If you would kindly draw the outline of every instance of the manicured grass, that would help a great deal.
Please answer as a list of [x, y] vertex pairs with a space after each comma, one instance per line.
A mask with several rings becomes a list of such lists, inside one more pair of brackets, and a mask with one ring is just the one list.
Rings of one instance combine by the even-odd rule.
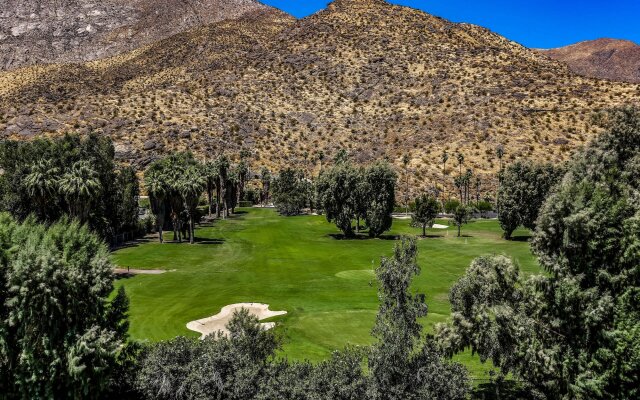
[[[243, 209], [241, 213], [225, 221], [217, 221], [196, 231], [199, 242], [195, 245], [151, 242], [119, 250], [112, 255], [117, 266], [141, 269], [164, 269], [173, 271], [160, 275], [139, 276], [118, 281], [118, 285], [124, 285], [131, 300], [131, 334], [134, 339], [163, 340], [179, 335], [199, 336], [185, 328], [187, 322], [216, 314], [225, 305], [242, 302], [260, 302], [269, 304], [272, 310], [287, 310], [289, 315], [275, 318], [285, 339], [283, 354], [291, 359], [319, 360], [350, 343], [364, 345], [372, 342], [370, 335], [378, 304], [375, 278], [372, 269], [378, 266], [381, 256], [391, 256], [395, 234], [420, 235], [420, 229], [410, 227], [408, 220], [395, 220], [393, 230], [383, 239], [365, 239], [341, 240], [334, 225], [327, 223], [323, 216], [280, 217], [272, 209]], [[464, 237], [456, 238], [456, 228], [428, 231], [430, 237], [419, 240], [419, 264], [423, 271], [415, 280], [415, 290], [426, 294], [429, 312], [424, 322], [428, 332], [436, 323], [445, 321], [450, 312], [448, 291], [453, 282], [462, 275], [472, 259], [480, 255], [505, 254], [518, 261], [525, 272], [537, 272], [538, 267], [526, 241], [527, 231], [515, 232], [516, 241], [503, 241], [497, 222], [484, 220], [470, 223], [463, 228]], [[472, 371], [477, 378], [487, 370], [475, 357], [466, 354], [459, 357]]]

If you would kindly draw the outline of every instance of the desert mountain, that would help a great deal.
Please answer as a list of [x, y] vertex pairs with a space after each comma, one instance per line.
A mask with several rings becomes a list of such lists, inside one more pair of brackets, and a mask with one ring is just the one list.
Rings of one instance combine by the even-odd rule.
[[[565, 65], [480, 27], [453, 23], [414, 9], [392, 5], [380, 0], [337, 0], [322, 11], [300, 21], [275, 10], [258, 10], [241, 17], [185, 32], [125, 54], [85, 64], [40, 66], [0, 74], [0, 135], [7, 138], [24, 138], [96, 130], [115, 139], [118, 156], [140, 167], [169, 150], [190, 150], [205, 159], [224, 151], [234, 156], [243, 148], [255, 151], [254, 163], [278, 168], [289, 165], [319, 166], [315, 158], [320, 150], [329, 158], [340, 148], [346, 148], [357, 161], [365, 162], [385, 157], [401, 166], [402, 154], [410, 154], [413, 180], [424, 188], [442, 179], [441, 152], [465, 154], [465, 168], [473, 168], [478, 175], [492, 176], [498, 165], [494, 150], [502, 144], [509, 158], [525, 157], [556, 162], [564, 159], [599, 131], [591, 122], [591, 114], [601, 109], [640, 101], [640, 86], [575, 76]], [[458, 169], [452, 156], [446, 167]]]
[[542, 51], [543, 53], [554, 59], [567, 63], [575, 73], [590, 77], [620, 81], [640, 83], [640, 46], [633, 42], [625, 40], [606, 39], [591, 40], [560, 48]]
[[28, 65], [48, 63], [80, 62], [93, 60], [122, 53], [190, 29], [226, 19], [236, 18], [249, 11], [265, 9], [264, 5], [252, 0], [38, 0], [3, 0], [0, 4], [0, 69], [9, 69]]

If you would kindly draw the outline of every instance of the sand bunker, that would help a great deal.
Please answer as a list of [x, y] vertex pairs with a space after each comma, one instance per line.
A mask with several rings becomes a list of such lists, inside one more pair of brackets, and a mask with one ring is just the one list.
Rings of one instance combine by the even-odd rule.
[[434, 229], [448, 229], [449, 227], [450, 226], [438, 224], [435, 224], [431, 227]]
[[[233, 316], [234, 311], [244, 308], [251, 314], [262, 320], [276, 316], [287, 314], [287, 311], [273, 311], [269, 310], [269, 305], [258, 303], [241, 303], [224, 306], [219, 313], [210, 317], [190, 322], [186, 325], [188, 329], [202, 334], [201, 339], [203, 339], [207, 336], [216, 332], [220, 331], [225, 335], [230, 334], [226, 326]], [[261, 326], [265, 329], [270, 329], [275, 326], [275, 322], [261, 323]]]

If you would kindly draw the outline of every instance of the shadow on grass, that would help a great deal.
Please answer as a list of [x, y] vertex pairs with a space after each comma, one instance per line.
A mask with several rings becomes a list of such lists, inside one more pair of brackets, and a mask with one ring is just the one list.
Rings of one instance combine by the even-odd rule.
[[508, 399], [529, 400], [533, 400], [534, 396], [519, 383], [509, 380], [497, 382], [489, 382], [480, 384], [471, 392], [471, 399], [476, 400], [504, 400]]
[[334, 239], [339, 240], [347, 240], [345, 241], [352, 240], [373, 240], [377, 239], [384, 240], [396, 240], [401, 236], [397, 235], [382, 235], [377, 238], [371, 237], [366, 234], [355, 234], [352, 236], [347, 236], [343, 234], [336, 233], [327, 235]]
[[131, 248], [141, 246], [139, 245], [144, 244], [152, 242], [151, 238], [145, 237], [147, 238], [142, 238], [127, 242], [117, 246], [110, 247], [110, 250], [113, 251], [119, 250], [127, 248]]
[[522, 235], [520, 236], [512, 236], [510, 240], [510, 241], [517, 242], [528, 242], [531, 238], [531, 236], [527, 235]]
[[416, 236], [420, 239], [438, 239], [436, 238], [442, 239], [446, 237], [443, 235], [427, 234], [426, 236], [420, 235]]
[[195, 244], [202, 245], [217, 245], [224, 244], [226, 240], [222, 239], [208, 239], [195, 237]]

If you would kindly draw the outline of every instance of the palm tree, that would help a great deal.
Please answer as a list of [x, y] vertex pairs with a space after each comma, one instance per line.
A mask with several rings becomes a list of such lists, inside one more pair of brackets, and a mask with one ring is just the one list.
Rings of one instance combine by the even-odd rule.
[[323, 162], [325, 158], [325, 154], [324, 151], [320, 150], [317, 154], [317, 157], [320, 163], [320, 173], [322, 172]]
[[206, 188], [208, 203], [208, 214], [211, 218], [213, 211], [213, 190], [217, 187], [218, 177], [218, 170], [216, 162], [205, 162], [203, 169], [203, 173], [206, 183]]
[[263, 207], [267, 204], [268, 204], [269, 195], [271, 180], [272, 179], [271, 174], [268, 168], [267, 167], [263, 167], [261, 171], [262, 193], [262, 201]]
[[37, 162], [32, 165], [30, 169], [30, 173], [25, 176], [24, 181], [24, 185], [28, 193], [38, 204], [39, 213], [42, 220], [47, 220], [47, 204], [49, 204], [52, 196], [58, 192], [59, 179], [58, 181], [59, 169], [56, 167], [51, 159], [45, 159]]
[[236, 167], [237, 179], [236, 204], [240, 203], [243, 194], [249, 172], [249, 168], [243, 159]]
[[499, 208], [499, 196], [502, 179], [504, 150], [504, 148], [501, 144], [497, 146], [496, 152], [497, 156], [499, 159], [499, 164], [498, 185], [498, 189], [496, 195], [496, 209], [499, 216], [500, 211]]
[[409, 206], [408, 202], [409, 196], [409, 182], [408, 171], [408, 167], [410, 160], [409, 154], [405, 154], [402, 159], [403, 167], [404, 165], [405, 175], [405, 182], [406, 186], [405, 195], [405, 215], [408, 215], [408, 210]]
[[73, 164], [70, 171], [64, 174], [60, 180], [60, 192], [64, 195], [69, 207], [69, 211], [71, 216], [78, 219], [82, 223], [87, 223], [92, 201], [98, 196], [102, 189], [97, 172], [91, 166], [89, 160], [81, 160]]
[[[219, 200], [221, 200], [224, 208], [222, 215], [225, 219], [228, 215], [227, 199], [228, 183], [229, 161], [227, 156], [223, 155], [218, 158], [216, 162], [218, 169], [218, 192]], [[218, 207], [218, 217], [220, 217], [220, 211]]]
[[152, 211], [154, 215], [160, 243], [163, 243], [163, 229], [166, 210], [165, 203], [166, 197], [168, 193], [168, 189], [166, 181], [162, 174], [163, 172], [159, 164], [153, 163], [144, 175], [145, 185], [149, 198]]
[[459, 171], [461, 177], [462, 175], [462, 166], [464, 163], [464, 159], [465, 159], [463, 154], [462, 153], [458, 153], [457, 156], [457, 160], [459, 164]]
[[443, 199], [446, 198], [446, 162], [448, 161], [449, 157], [448, 153], [444, 150], [441, 156], [441, 160], [443, 165], [442, 174], [443, 172], [443, 178], [442, 182], [443, 186]]
[[187, 213], [189, 224], [189, 239], [190, 245], [194, 243], [195, 236], [194, 223], [194, 218], [200, 197], [207, 185], [207, 181], [203, 176], [201, 169], [196, 165], [190, 165], [184, 172], [181, 178], [178, 182], [178, 191], [179, 191], [184, 204], [184, 208]]

